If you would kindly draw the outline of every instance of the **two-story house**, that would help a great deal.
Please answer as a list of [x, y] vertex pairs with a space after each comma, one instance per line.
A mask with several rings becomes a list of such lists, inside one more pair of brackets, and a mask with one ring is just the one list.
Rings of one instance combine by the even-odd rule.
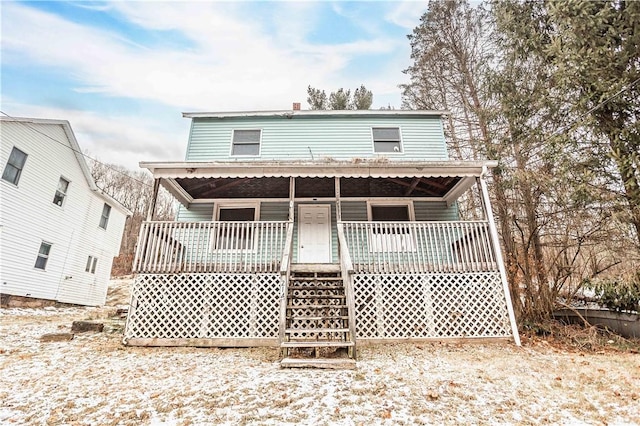
[[93, 306], [105, 304], [113, 257], [118, 254], [125, 221], [130, 212], [120, 204], [97, 188], [68, 121], [24, 118], [0, 118], [1, 139], [0, 162], [0, 201], [0, 289], [3, 305], [34, 306], [45, 304], [50, 301]]
[[[496, 164], [488, 161], [461, 162], [448, 160], [442, 125], [442, 113], [430, 111], [293, 111], [185, 113], [192, 121], [185, 161], [140, 164], [182, 204], [176, 222], [154, 222], [152, 210], [142, 228], [133, 269], [137, 272], [125, 337], [129, 345], [247, 346], [274, 345], [282, 348], [284, 366], [311, 365], [291, 356], [313, 350], [319, 357], [332, 348], [345, 349], [355, 359], [355, 344], [455, 338], [511, 337], [519, 341], [485, 181], [486, 170]], [[465, 193], [478, 197], [484, 211], [482, 220], [461, 221], [456, 200]]]

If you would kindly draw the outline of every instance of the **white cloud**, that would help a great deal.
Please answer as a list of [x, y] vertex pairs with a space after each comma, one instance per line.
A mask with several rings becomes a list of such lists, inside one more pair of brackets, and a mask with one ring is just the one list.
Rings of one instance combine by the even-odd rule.
[[[70, 71], [82, 83], [78, 90], [99, 92], [111, 96], [150, 99], [182, 109], [287, 109], [291, 102], [302, 98], [310, 81], [325, 82], [336, 78], [354, 56], [394, 51], [394, 42], [380, 38], [335, 45], [316, 45], [305, 41], [304, 37], [312, 22], [294, 18], [300, 16], [313, 16], [307, 7], [292, 7], [277, 23], [281, 29], [274, 35], [264, 33], [259, 21], [249, 21], [234, 3], [178, 3], [118, 2], [111, 5], [128, 20], [148, 29], [179, 31], [193, 42], [193, 46], [183, 50], [139, 47], [119, 35], [73, 23], [56, 16], [16, 4], [4, 5], [3, 49], [15, 55], [25, 55], [29, 61]], [[294, 23], [291, 27], [285, 27], [285, 15]], [[291, 6], [275, 3], [276, 7]]]
[[20, 104], [9, 100], [3, 100], [3, 108], [13, 116], [33, 118], [39, 118], [60, 119], [69, 121], [81, 149], [92, 157], [106, 163], [121, 165], [132, 170], [138, 170], [138, 161], [178, 161], [183, 159], [188, 135], [189, 122], [178, 114], [174, 123], [154, 122], [151, 117], [118, 116], [114, 115], [104, 116], [94, 112], [60, 108], [54, 108]]
[[393, 2], [394, 7], [386, 14], [385, 19], [390, 22], [411, 31], [420, 24], [420, 17], [427, 11], [428, 5], [425, 1], [406, 0], [404, 1]]

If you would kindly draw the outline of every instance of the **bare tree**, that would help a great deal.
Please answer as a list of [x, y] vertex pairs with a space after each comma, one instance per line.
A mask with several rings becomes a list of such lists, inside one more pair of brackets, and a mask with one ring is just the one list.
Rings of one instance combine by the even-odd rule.
[[[93, 161], [91, 165], [91, 174], [97, 186], [107, 194], [115, 199], [132, 212], [132, 216], [126, 222], [119, 255], [114, 261], [112, 274], [119, 275], [130, 273], [140, 228], [145, 218], [153, 197], [153, 180], [149, 173], [145, 171], [134, 172], [120, 166]], [[168, 192], [161, 190], [158, 196], [156, 207], [156, 217], [161, 220], [173, 220], [175, 213], [175, 202]]]

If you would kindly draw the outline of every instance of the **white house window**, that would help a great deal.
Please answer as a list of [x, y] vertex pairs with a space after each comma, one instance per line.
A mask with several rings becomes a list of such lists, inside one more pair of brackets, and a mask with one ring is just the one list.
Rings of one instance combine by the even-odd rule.
[[62, 205], [66, 196], [69, 184], [69, 181], [68, 181], [62, 177], [60, 177], [57, 190], [56, 191], [53, 201], [53, 203], [59, 206], [63, 206]]
[[92, 256], [88, 256], [88, 258], [86, 266], [85, 271], [91, 273], [91, 274], [95, 274], [96, 269], [97, 265], [97, 258]]
[[372, 128], [373, 144], [375, 153], [401, 153], [402, 149], [400, 133], [400, 129], [397, 127], [380, 127], [378, 128]]
[[15, 147], [13, 147], [6, 165], [2, 175], [2, 179], [15, 185], [17, 185], [19, 181], [21, 173], [24, 167], [27, 158], [27, 154]]
[[260, 152], [261, 130], [234, 130], [233, 135], [231, 155], [236, 156], [258, 156]]
[[35, 262], [34, 268], [38, 269], [45, 270], [49, 255], [52, 244], [46, 242], [42, 242]]
[[411, 203], [404, 203], [400, 204], [369, 204], [369, 220], [372, 222], [380, 222], [372, 224], [370, 239], [370, 250], [376, 252], [396, 252], [415, 251], [414, 237], [409, 226], [404, 226], [401, 222], [408, 222], [412, 221], [414, 216]]
[[231, 205], [227, 206], [218, 206], [216, 214], [217, 220], [219, 223], [213, 236], [214, 240], [212, 246], [215, 250], [251, 250], [254, 246], [254, 237], [253, 226], [250, 222], [256, 221], [258, 216], [258, 209], [256, 205]]
[[103, 209], [99, 224], [100, 229], [101, 228], [106, 229], [108, 224], [109, 218], [110, 216], [111, 206], [105, 203]]

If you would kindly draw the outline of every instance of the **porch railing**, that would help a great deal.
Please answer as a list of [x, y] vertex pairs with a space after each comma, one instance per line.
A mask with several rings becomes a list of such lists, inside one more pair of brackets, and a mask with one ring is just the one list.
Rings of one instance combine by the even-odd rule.
[[437, 222], [342, 222], [346, 243], [355, 273], [413, 273], [436, 272], [473, 272], [496, 271], [498, 267], [488, 228], [488, 221], [473, 221], [457, 222], [439, 221]]
[[285, 246], [288, 222], [265, 221], [261, 222], [179, 222], [160, 221], [156, 222], [144, 222], [141, 227], [133, 268], [136, 273], [218, 272], [279, 272]]

